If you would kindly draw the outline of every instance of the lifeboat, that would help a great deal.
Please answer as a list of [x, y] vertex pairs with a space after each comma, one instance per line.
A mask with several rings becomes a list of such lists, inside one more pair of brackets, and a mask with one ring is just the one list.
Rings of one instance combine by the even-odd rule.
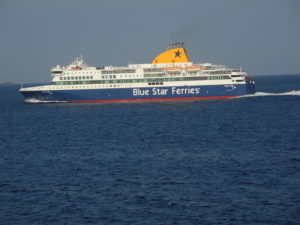
[[173, 72], [182, 70], [181, 69], [181, 67], [166, 67], [165, 70], [168, 71]]
[[184, 68], [189, 71], [197, 71], [201, 70], [201, 66], [199, 65], [195, 65], [191, 66]]

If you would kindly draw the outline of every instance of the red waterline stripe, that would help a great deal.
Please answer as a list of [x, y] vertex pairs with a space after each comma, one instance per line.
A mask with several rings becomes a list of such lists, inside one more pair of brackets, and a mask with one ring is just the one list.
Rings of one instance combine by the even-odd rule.
[[99, 102], [97, 103], [104, 102], [137, 102], [156, 101], [173, 101], [177, 100], [178, 101], [183, 100], [187, 100], [212, 99], [223, 99], [239, 97], [240, 96], [214, 96], [210, 97], [186, 97], [168, 98], [158, 98], [140, 99], [120, 99], [102, 100], [79, 100], [69, 101], [69, 102], [88, 103], [94, 103]]

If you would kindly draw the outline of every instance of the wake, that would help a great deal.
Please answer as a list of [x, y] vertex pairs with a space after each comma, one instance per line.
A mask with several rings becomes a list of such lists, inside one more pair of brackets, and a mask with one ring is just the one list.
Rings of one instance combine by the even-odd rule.
[[242, 96], [240, 97], [256, 97], [271, 96], [300, 96], [300, 90], [292, 90], [292, 91], [280, 93], [273, 93], [261, 92], [257, 92], [254, 94], [253, 94]]
[[67, 101], [57, 101], [45, 100], [31, 99], [25, 99], [24, 101], [25, 103], [36, 104], [51, 103], [63, 103]]

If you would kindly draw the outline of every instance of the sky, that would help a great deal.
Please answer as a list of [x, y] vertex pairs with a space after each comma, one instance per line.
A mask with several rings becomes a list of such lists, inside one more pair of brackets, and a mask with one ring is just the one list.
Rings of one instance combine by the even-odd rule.
[[0, 0], [0, 81], [10, 81], [28, 83], [49, 82], [51, 78], [50, 73], [52, 66], [68, 64], [82, 53], [87, 64], [94, 66], [102, 66], [106, 65], [125, 66], [129, 63], [151, 63], [156, 56], [166, 49], [168, 44], [179, 41], [184, 42], [191, 61], [196, 62], [220, 64], [235, 68], [241, 68], [251, 75], [290, 74], [300, 74], [300, 0], [294, 0], [126, 0]]

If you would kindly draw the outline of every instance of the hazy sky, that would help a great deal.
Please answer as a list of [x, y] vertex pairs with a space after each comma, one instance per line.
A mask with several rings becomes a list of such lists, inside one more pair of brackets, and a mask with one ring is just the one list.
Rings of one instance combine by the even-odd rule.
[[237, 68], [241, 67], [250, 74], [281, 74], [300, 73], [300, 0], [50, 0], [0, 0], [0, 80], [20, 82], [46, 82], [50, 81], [49, 71], [53, 65], [61, 64], [66, 65], [82, 53], [87, 63], [94, 66], [111, 65], [126, 65], [130, 63], [151, 63], [154, 57], [166, 48], [169, 43], [176, 41], [184, 41], [191, 60], [195, 62], [209, 62]]

